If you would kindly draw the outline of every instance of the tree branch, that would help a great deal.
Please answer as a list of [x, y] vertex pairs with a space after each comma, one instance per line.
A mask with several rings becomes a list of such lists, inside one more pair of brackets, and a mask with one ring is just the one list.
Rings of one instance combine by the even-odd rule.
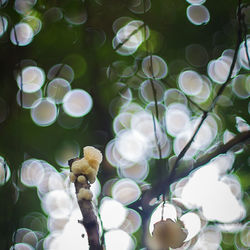
[[237, 134], [233, 139], [232, 139], [225, 144], [223, 145], [219, 145], [215, 150], [208, 154], [204, 156], [199, 158], [195, 163], [192, 170], [193, 170], [201, 166], [206, 164], [211, 160], [217, 156], [225, 153], [231, 149], [238, 144], [246, 142], [246, 144], [248, 144], [250, 143], [246, 141], [250, 139], [250, 130]]
[[[82, 214], [82, 220], [77, 221], [84, 226], [86, 230], [88, 236], [89, 248], [91, 250], [103, 250], [103, 249], [100, 243], [99, 226], [92, 202], [93, 201], [82, 199], [77, 201]], [[77, 195], [79, 192], [80, 188], [83, 188], [90, 189], [90, 184], [86, 182], [85, 184], [81, 183], [78, 183], [77, 178], [74, 183], [76, 192]], [[79, 160], [79, 158], [75, 158], [68, 161], [69, 167], [70, 165], [70, 171], [74, 161]]]
[[216, 157], [221, 154], [224, 154], [238, 144], [242, 143], [246, 143], [248, 145], [250, 142], [250, 130], [249, 130], [238, 134], [232, 139], [225, 144], [224, 145], [220, 145], [214, 150], [210, 153], [198, 159], [194, 164], [192, 168], [188, 168], [188, 170], [183, 172], [179, 175], [177, 176], [173, 175], [168, 178], [166, 178], [165, 182], [167, 186], [167, 190], [168, 190], [170, 185], [174, 182], [189, 175], [191, 172], [200, 167], [206, 164], [210, 161]]
[[241, 0], [239, 0], [238, 3], [238, 9], [237, 13], [238, 27], [237, 42], [235, 48], [233, 59], [231, 64], [227, 79], [224, 83], [219, 89], [213, 101], [208, 110], [209, 111], [203, 111], [203, 114], [202, 119], [196, 129], [193, 135], [186, 145], [180, 153], [177, 158], [176, 161], [172, 170], [171, 176], [173, 176], [180, 160], [182, 159], [190, 147], [195, 138], [199, 131], [202, 125], [206, 119], [208, 115], [208, 113], [212, 111], [217, 103], [217, 102], [219, 98], [222, 94], [224, 90], [230, 82], [232, 77], [233, 72], [237, 59], [239, 48], [242, 41], [242, 31], [241, 22], [242, 18], [241, 5]]
[[217, 156], [221, 154], [225, 154], [227, 152], [235, 146], [241, 143], [250, 144], [250, 130], [238, 134], [232, 139], [225, 144], [224, 145], [220, 145], [210, 153], [198, 159], [194, 164], [192, 168], [188, 168], [188, 170], [183, 172], [177, 176], [174, 174], [167, 177], [163, 180], [160, 179], [151, 189], [144, 191], [140, 199], [133, 203], [127, 207], [137, 210], [141, 215], [142, 211], [138, 207], [142, 206], [143, 210], [143, 216], [145, 217], [150, 216], [152, 211], [154, 210], [155, 206], [149, 206], [149, 202], [154, 198], [158, 197], [163, 192], [162, 189], [166, 193], [168, 192], [171, 184], [176, 181], [189, 175], [193, 171], [198, 168], [206, 164]]

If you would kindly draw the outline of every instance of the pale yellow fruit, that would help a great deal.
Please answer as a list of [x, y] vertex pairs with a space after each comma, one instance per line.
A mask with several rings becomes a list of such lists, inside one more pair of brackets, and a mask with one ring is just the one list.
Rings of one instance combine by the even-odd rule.
[[100, 164], [102, 160], [103, 156], [102, 158], [102, 153], [97, 149], [91, 146], [86, 146], [86, 148], [85, 146], [83, 150], [84, 156], [84, 158], [89, 161], [90, 160], [95, 160]]
[[72, 167], [71, 168], [73, 173], [75, 174], [79, 174], [83, 173], [84, 169], [89, 166], [88, 161], [86, 159], [82, 158], [82, 159], [74, 161], [72, 164]]
[[94, 159], [89, 159], [91, 160], [88, 160], [89, 165], [97, 171], [98, 171], [99, 167], [99, 162], [98, 161]]

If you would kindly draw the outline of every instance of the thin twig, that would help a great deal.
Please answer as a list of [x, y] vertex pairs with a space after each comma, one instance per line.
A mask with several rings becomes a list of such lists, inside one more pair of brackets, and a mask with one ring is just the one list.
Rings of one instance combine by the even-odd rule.
[[[144, 23], [143, 24], [139, 26], [139, 27], [129, 34], [129, 36], [123, 41], [117, 45], [114, 49], [114, 51], [116, 51], [120, 48], [127, 42], [128, 42], [130, 38], [138, 32], [139, 32], [139, 30], [145, 26]], [[108, 77], [110, 80], [111, 74], [112, 64], [111, 66], [110, 64], [110, 68], [108, 72]]]
[[197, 108], [204, 113], [207, 112], [206, 110], [201, 107], [188, 96], [186, 96], [186, 97], [188, 101], [189, 102]]
[[[157, 121], [159, 120], [159, 114], [157, 96], [157, 91], [154, 85], [154, 81], [156, 80], [154, 74], [153, 63], [152, 54], [149, 50], [148, 40], [146, 39], [146, 35], [147, 31], [145, 21], [144, 24], [144, 38], [146, 50], [146, 56], [150, 55], [150, 66], [149, 64], [150, 72], [152, 77], [149, 79], [150, 81], [151, 86], [154, 100], [155, 110], [155, 115], [152, 113], [153, 122], [155, 138], [156, 143], [159, 157], [159, 160], [162, 161], [162, 152], [161, 147], [157, 133], [155, 117]], [[146, 13], [146, 5], [145, 0], [143, 0], [144, 14]], [[163, 176], [165, 173], [165, 169], [164, 164], [161, 169]], [[165, 195], [163, 192], [163, 198], [165, 204]]]
[[120, 48], [127, 42], [128, 42], [131, 37], [137, 33], [140, 29], [144, 27], [144, 22], [143, 24], [139, 26], [139, 27], [129, 34], [129, 36], [115, 47], [114, 50], [115, 51], [116, 51]]
[[[151, 86], [154, 100], [155, 110], [155, 117], [152, 112], [152, 114], [154, 130], [156, 143], [157, 144], [158, 152], [160, 160], [162, 159], [162, 155], [161, 148], [157, 134], [155, 118], [156, 117], [157, 122], [159, 119], [159, 114], [157, 98], [157, 91], [155, 88], [153, 80], [155, 80], [154, 72], [153, 67], [152, 59], [152, 55], [150, 52], [150, 71], [152, 76], [153, 77], [149, 79], [150, 81]], [[146, 50], [146, 52], [148, 57], [149, 51], [148, 42], [146, 38], [146, 34], [147, 30], [146, 29], [146, 25], [144, 21], [144, 38]], [[146, 11], [145, 0], [143, 0], [144, 8], [144, 15]]]
[[157, 145], [159, 158], [160, 160], [162, 159], [162, 155], [161, 146], [159, 142], [159, 139], [157, 133], [156, 127], [156, 123], [155, 118], [153, 112], [152, 113], [153, 124], [154, 130], [155, 140]]
[[199, 131], [203, 123], [207, 117], [208, 116], [208, 112], [204, 112], [202, 118], [195, 131], [193, 135], [186, 145], [180, 153], [177, 158], [174, 165], [172, 170], [171, 172], [172, 176], [175, 172], [175, 170], [178, 166], [179, 161], [182, 159], [190, 147]]
[[[198, 109], [203, 112], [206, 112], [206, 110], [201, 107], [188, 96], [186, 95], [184, 96], [187, 98], [188, 102], [189, 102], [193, 105]], [[162, 80], [162, 82], [168, 86], [170, 88], [176, 88], [172, 86], [170, 85], [172, 84], [168, 84], [170, 83], [165, 80]]]

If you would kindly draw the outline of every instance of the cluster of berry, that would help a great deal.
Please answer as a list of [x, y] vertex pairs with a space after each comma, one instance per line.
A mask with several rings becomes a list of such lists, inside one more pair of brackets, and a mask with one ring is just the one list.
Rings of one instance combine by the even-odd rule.
[[80, 188], [78, 194], [77, 193], [78, 200], [82, 200], [83, 199], [88, 200], [92, 200], [93, 195], [90, 189], [89, 188], [89, 183], [91, 184], [95, 182], [96, 178], [99, 168], [99, 166], [102, 160], [102, 153], [97, 149], [91, 146], [86, 146], [83, 150], [84, 156], [82, 159], [76, 160], [72, 163], [70, 177], [70, 181], [74, 183], [77, 181], [77, 182], [82, 184], [82, 188]]

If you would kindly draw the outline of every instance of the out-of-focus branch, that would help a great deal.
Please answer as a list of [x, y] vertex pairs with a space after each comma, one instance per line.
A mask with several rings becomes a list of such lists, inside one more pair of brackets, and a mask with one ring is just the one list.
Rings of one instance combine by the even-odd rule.
[[[98, 222], [97, 221], [97, 217], [94, 211], [94, 208], [91, 200], [82, 199], [77, 201], [83, 218], [78, 222], [81, 224], [85, 227], [88, 236], [89, 248], [91, 250], [103, 250], [103, 249], [100, 243], [99, 226]], [[80, 189], [84, 187], [86, 189], [90, 189], [90, 184], [88, 183], [82, 184], [84, 183], [79, 183], [76, 178], [74, 183], [76, 192], [76, 194], [78, 194]], [[79, 160], [79, 158], [76, 158], [69, 160], [70, 171], [74, 161]]]
[[169, 185], [181, 178], [188, 176], [191, 172], [200, 167], [208, 163], [213, 159], [221, 154], [225, 154], [226, 153], [234, 147], [239, 144], [243, 143], [247, 145], [250, 144], [250, 130], [246, 131], [245, 131], [238, 134], [236, 136], [226, 143], [221, 145], [221, 144], [216, 147], [212, 152], [205, 155], [197, 159], [192, 168], [189, 168], [189, 170], [185, 172], [185, 171], [178, 176], [172, 176], [172, 179], [166, 180], [166, 181], [168, 184]]
[[228, 85], [231, 81], [232, 76], [234, 67], [236, 63], [240, 45], [242, 41], [242, 24], [241, 26], [242, 20], [242, 15], [241, 0], [238, 0], [238, 8], [237, 15], [238, 25], [237, 42], [235, 48], [234, 54], [230, 69], [226, 80], [224, 83], [219, 89], [212, 103], [207, 111], [203, 111], [203, 115], [201, 120], [199, 124], [193, 134], [193, 135], [186, 145], [180, 153], [177, 158], [175, 162], [174, 166], [172, 170], [171, 177], [175, 174], [175, 171], [178, 166], [179, 161], [182, 159], [190, 147], [199, 131], [202, 125], [206, 119], [208, 115], [208, 113], [212, 111], [217, 103], [217, 102], [219, 98], [222, 94], [224, 90]]
[[238, 144], [241, 143], [249, 144], [250, 142], [248, 141], [250, 138], [250, 130], [249, 130], [238, 134], [232, 139], [225, 144], [221, 145], [220, 145], [217, 147], [210, 153], [198, 159], [195, 163], [192, 170], [197, 168], [208, 163], [211, 160], [217, 156], [225, 153], [231, 149]]
[[173, 182], [179, 181], [178, 180], [187, 176], [193, 171], [198, 168], [208, 163], [213, 159], [219, 155], [227, 153], [230, 150], [237, 145], [242, 143], [242, 144], [250, 145], [250, 130], [240, 133], [226, 143], [222, 145], [218, 145], [211, 153], [205, 155], [197, 160], [194, 164], [192, 168], [188, 168], [188, 170], [181, 173], [182, 174], [166, 176], [164, 180], [159, 180], [151, 189], [144, 191], [140, 199], [133, 203], [128, 206], [134, 209], [140, 213], [142, 212], [138, 207], [144, 208], [144, 212], [143, 215], [149, 216], [155, 207], [156, 206], [149, 206], [149, 202], [154, 198], [158, 197], [163, 191], [163, 189], [166, 194], [169, 190], [170, 186]]

